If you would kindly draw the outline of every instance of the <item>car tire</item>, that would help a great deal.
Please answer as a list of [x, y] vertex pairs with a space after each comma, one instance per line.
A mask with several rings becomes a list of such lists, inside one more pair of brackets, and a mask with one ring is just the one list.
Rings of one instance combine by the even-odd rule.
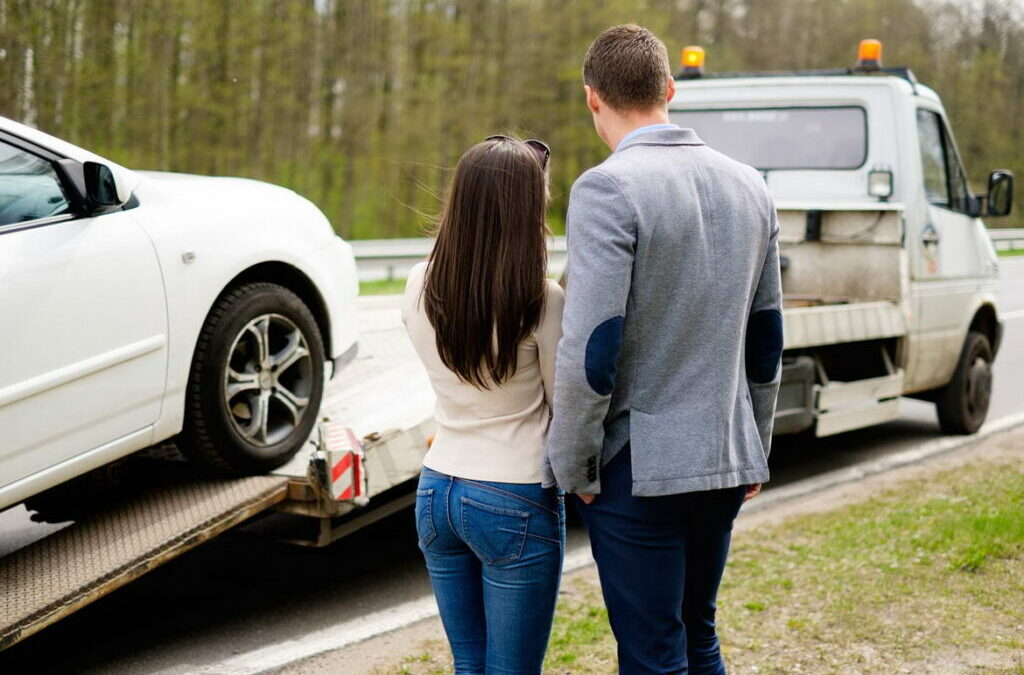
[[317, 417], [325, 380], [325, 352], [321, 334], [312, 312], [296, 294], [281, 285], [260, 282], [246, 284], [223, 293], [210, 311], [197, 342], [186, 393], [186, 419], [177, 444], [185, 456], [202, 467], [222, 475], [253, 475], [267, 472], [288, 462], [310, 436]]
[[955, 370], [949, 383], [935, 392], [935, 399], [940, 427], [945, 434], [973, 434], [980, 428], [986, 418], [991, 398], [993, 357], [990, 343], [986, 335], [971, 330], [968, 334]]

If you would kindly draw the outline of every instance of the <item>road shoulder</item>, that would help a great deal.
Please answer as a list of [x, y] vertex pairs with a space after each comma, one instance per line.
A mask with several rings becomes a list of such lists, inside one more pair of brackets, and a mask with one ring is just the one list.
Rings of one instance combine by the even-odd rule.
[[[964, 444], [957, 448], [955, 440], [943, 439], [951, 449], [937, 447], [912, 462], [913, 456], [895, 466], [862, 471], [859, 477], [848, 475], [842, 480], [819, 477], [813, 489], [797, 486], [789, 489], [789, 495], [767, 493], [761, 506], [753, 502], [737, 521], [736, 534], [738, 539], [750, 538], [751, 534], [779, 526], [793, 519], [834, 512], [917, 483], [927, 490], [931, 477], [979, 464], [1000, 463], [1015, 466], [1024, 473], [1024, 427], [1016, 426], [979, 439], [963, 439]], [[333, 652], [326, 652], [278, 671], [284, 673], [336, 673], [341, 666], [348, 673], [446, 672], [447, 649], [444, 643], [440, 621], [435, 617]], [[563, 600], [578, 604], [589, 597], [592, 601], [597, 588], [596, 571], [592, 565], [566, 575]], [[605, 665], [609, 655], [593, 654], [598, 670]], [[986, 655], [978, 653], [974, 660], [980, 663]]]

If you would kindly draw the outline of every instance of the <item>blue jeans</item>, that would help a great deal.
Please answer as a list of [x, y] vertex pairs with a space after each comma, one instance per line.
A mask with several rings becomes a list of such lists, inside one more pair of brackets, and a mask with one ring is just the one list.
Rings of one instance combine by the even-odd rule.
[[725, 675], [715, 628], [716, 598], [728, 552], [733, 522], [741, 506], [746, 489], [741, 487], [656, 497], [636, 497], [632, 495], [631, 451], [628, 445], [601, 470], [601, 493], [589, 506], [575, 499], [589, 535], [613, 632], [618, 644], [619, 673], [626, 675], [653, 674]]
[[543, 489], [540, 484], [519, 484], [478, 481], [454, 477], [424, 468], [418, 484], [415, 511], [419, 545], [424, 555], [445, 630], [452, 650], [456, 675], [540, 673], [550, 633], [559, 586], [564, 549], [565, 526], [563, 497], [553, 488]]

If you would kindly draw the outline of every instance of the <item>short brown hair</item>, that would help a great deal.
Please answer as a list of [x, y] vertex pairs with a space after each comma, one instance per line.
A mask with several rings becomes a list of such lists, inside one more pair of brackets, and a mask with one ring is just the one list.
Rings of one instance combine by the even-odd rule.
[[617, 110], [647, 110], [664, 103], [667, 92], [667, 79], [672, 77], [666, 45], [648, 29], [634, 24], [625, 24], [610, 27], [599, 34], [589, 48], [584, 59], [583, 72], [584, 83], [592, 87], [607, 104]]

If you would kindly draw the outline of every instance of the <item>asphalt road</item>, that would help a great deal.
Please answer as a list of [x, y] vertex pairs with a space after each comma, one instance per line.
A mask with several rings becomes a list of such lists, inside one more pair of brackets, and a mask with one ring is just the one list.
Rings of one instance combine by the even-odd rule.
[[[306, 634], [320, 628], [375, 612], [430, 593], [414, 535], [411, 512], [404, 511], [325, 549], [307, 549], [276, 543], [265, 537], [276, 526], [272, 517], [231, 532], [162, 567], [0, 655], [1, 673], [92, 673], [117, 674], [190, 673], [205, 667], [216, 673], [216, 664], [235, 655]], [[900, 421], [817, 441], [778, 442], [772, 456], [772, 480], [767, 490], [816, 474], [896, 452], [940, 436], [932, 405], [906, 400]], [[996, 362], [994, 395], [989, 420], [1024, 411], [1024, 349], [1024, 257], [1000, 259], [1004, 272], [1003, 312], [1008, 315], [1004, 344]], [[0, 517], [0, 555], [46, 532], [37, 525], [26, 525], [24, 513], [11, 510]], [[570, 547], [586, 543], [578, 525], [570, 528]]]

